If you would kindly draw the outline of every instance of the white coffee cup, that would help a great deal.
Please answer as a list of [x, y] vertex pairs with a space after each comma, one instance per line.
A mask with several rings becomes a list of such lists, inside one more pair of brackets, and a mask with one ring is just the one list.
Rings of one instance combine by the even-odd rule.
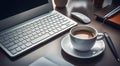
[[98, 32], [96, 29], [90, 26], [86, 26], [81, 25], [73, 27], [70, 31], [70, 36], [71, 42], [73, 46], [74, 49], [81, 51], [89, 51], [94, 45], [97, 40], [99, 40], [103, 39], [104, 35], [99, 33]]

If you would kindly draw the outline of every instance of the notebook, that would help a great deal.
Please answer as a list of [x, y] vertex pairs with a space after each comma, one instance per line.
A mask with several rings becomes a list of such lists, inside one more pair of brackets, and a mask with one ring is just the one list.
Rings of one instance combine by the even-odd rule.
[[[109, 25], [110, 26], [115, 28], [120, 29], [120, 13], [119, 12], [117, 13], [111, 17], [107, 19], [104, 23]], [[110, 7], [110, 5], [96, 12], [95, 13], [96, 17], [97, 15], [96, 20], [97, 20], [101, 22], [103, 22], [104, 18], [104, 16], [115, 8], [116, 8], [116, 6], [112, 6], [112, 4]]]
[[117, 24], [120, 25], [120, 13], [119, 13], [114, 16], [108, 19], [108, 20]]

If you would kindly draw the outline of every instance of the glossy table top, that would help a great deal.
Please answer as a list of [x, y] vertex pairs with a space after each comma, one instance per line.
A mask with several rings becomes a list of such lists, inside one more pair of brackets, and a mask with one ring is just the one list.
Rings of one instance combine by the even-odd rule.
[[[47, 42], [42, 46], [40, 46], [36, 47], [22, 55], [18, 57], [14, 58], [9, 58], [0, 48], [0, 66], [27, 66], [39, 58], [45, 56], [47, 54], [54, 54], [59, 56], [60, 57], [73, 64], [76, 66], [120, 66], [120, 63], [116, 62], [116, 61], [105, 40], [104, 39], [105, 44], [106, 48], [105, 46], [105, 51], [100, 55], [94, 58], [88, 59], [79, 59], [71, 56], [64, 52], [61, 47], [60, 43], [63, 37], [69, 33], [69, 31], [68, 31], [66, 32], [65, 32], [59, 35]], [[54, 8], [58, 11], [72, 19], [79, 23], [79, 25], [88, 25], [93, 27], [97, 29], [99, 33], [103, 32], [107, 32], [110, 36], [113, 41], [115, 47], [118, 53], [118, 54], [120, 58], [120, 35], [119, 37], [120, 33], [120, 30], [118, 30], [112, 27], [105, 24], [102, 24], [102, 23], [95, 20], [95, 17], [94, 12], [100, 9], [95, 9], [93, 6], [92, 0], [70, 0], [70, 2], [69, 2], [67, 7], [65, 8]], [[70, 14], [73, 10], [74, 11], [80, 12], [86, 15], [90, 18], [92, 22], [89, 24], [84, 24], [81, 22], [71, 17]]]

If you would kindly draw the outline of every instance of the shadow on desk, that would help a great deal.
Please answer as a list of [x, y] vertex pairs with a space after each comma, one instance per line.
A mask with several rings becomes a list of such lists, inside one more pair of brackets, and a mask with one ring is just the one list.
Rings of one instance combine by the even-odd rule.
[[101, 54], [93, 58], [88, 59], [84, 59], [76, 58], [67, 54], [67, 53], [62, 50], [61, 49], [61, 53], [64, 59], [69, 62], [75, 65], [76, 66], [81, 66], [79, 65], [84, 66], [95, 66], [95, 64], [96, 64], [100, 61], [102, 60], [104, 53], [104, 52]]

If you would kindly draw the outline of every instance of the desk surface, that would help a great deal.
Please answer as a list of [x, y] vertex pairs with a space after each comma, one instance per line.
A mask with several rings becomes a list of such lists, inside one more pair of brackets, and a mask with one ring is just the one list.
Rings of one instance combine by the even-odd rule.
[[[76, 66], [102, 66], [100, 65], [105, 66], [120, 66], [120, 63], [117, 63], [107, 44], [105, 40], [105, 45], [106, 47], [104, 53], [97, 57], [85, 60], [80, 59], [76, 58], [73, 57], [67, 54], [61, 49], [60, 42], [63, 37], [67, 34], [69, 33], [67, 32], [63, 33], [63, 34], [56, 37], [48, 43], [47, 43], [43, 46], [35, 48], [34, 49], [19, 57], [12, 59], [7, 56], [6, 55], [0, 48], [0, 66], [26, 66], [28, 65], [39, 58], [46, 55], [47, 54], [53, 54], [58, 55], [58, 56], [63, 58], [67, 61], [75, 65]], [[81, 25], [86, 25], [84, 24], [83, 24], [79, 21], [76, 20], [71, 17], [70, 16], [70, 12], [74, 11], [81, 12], [89, 17], [92, 21], [89, 25], [97, 29], [99, 33], [100, 32], [105, 32], [109, 33], [109, 34], [113, 41], [116, 49], [118, 53], [118, 54], [120, 58], [120, 51], [119, 53], [120, 47], [120, 30], [115, 29], [107, 25], [103, 24], [101, 24], [101, 22], [96, 21], [95, 18], [94, 12], [97, 10], [93, 8], [95, 7], [92, 7], [92, 4], [89, 2], [87, 1], [93, 1], [91, 0], [87, 0], [83, 1], [83, 0], [81, 2], [77, 0], [76, 0], [72, 2], [71, 2], [72, 0], [69, 3], [67, 8], [65, 8], [59, 9], [61, 8], [56, 8], [56, 10], [69, 17], [70, 18], [71, 18], [77, 22]]]

